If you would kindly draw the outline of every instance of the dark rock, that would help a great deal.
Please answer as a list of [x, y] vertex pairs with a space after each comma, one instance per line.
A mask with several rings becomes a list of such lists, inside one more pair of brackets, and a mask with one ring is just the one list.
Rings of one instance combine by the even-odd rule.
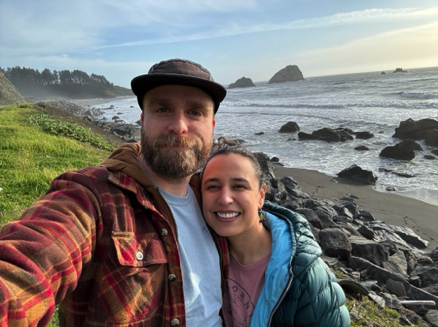
[[346, 293], [354, 295], [360, 294], [361, 295], [367, 295], [369, 294], [369, 290], [364, 286], [360, 283], [353, 280], [347, 279], [340, 279], [342, 280], [338, 280], [338, 283], [343, 289]]
[[239, 88], [251, 87], [255, 87], [256, 86], [252, 81], [250, 78], [242, 77], [235, 82], [230, 84], [228, 87], [228, 89]]
[[416, 176], [410, 174], [397, 172], [392, 170], [380, 167], [379, 170], [380, 172], [384, 172], [394, 174], [400, 177], [411, 178]]
[[295, 133], [300, 131], [300, 128], [296, 122], [288, 122], [282, 126], [279, 131], [279, 133]]
[[[402, 226], [398, 226], [390, 225], [379, 222], [373, 222], [368, 225], [376, 232], [380, 230], [387, 232], [387, 234], [391, 234], [396, 235], [402, 240], [407, 243], [411, 244], [419, 249], [425, 249], [429, 242], [424, 240], [420, 237], [414, 233], [414, 232], [411, 228]], [[399, 243], [394, 239], [388, 239], [393, 242]]]
[[319, 229], [323, 229], [320, 218], [318, 216], [313, 210], [305, 208], [298, 208], [300, 209], [296, 209], [295, 211], [304, 217], [310, 224]]
[[352, 140], [353, 138], [347, 129], [341, 128], [336, 129], [328, 128], [322, 128], [311, 133], [320, 140], [326, 141], [329, 142], [344, 142], [348, 140]]
[[433, 160], [436, 158], [434, 156], [430, 155], [424, 155], [424, 158], [428, 160]]
[[385, 148], [380, 152], [380, 156], [394, 159], [409, 160], [413, 159], [415, 156], [414, 150], [419, 151], [423, 150], [419, 144], [414, 141], [410, 140], [405, 140], [393, 146], [389, 146]]
[[428, 132], [424, 139], [426, 144], [432, 146], [438, 146], [438, 129], [435, 129]]
[[264, 132], [258, 132], [256, 133], [254, 134], [256, 135], [264, 135]]
[[285, 176], [280, 179], [280, 180], [283, 184], [285, 187], [287, 192], [290, 192], [296, 190], [300, 190], [300, 187], [293, 177], [289, 176]]
[[433, 153], [433, 154], [438, 156], [438, 149], [436, 150], [432, 150], [431, 153]]
[[336, 228], [326, 228], [319, 232], [320, 245], [322, 249], [327, 256], [334, 257], [340, 257], [344, 260], [347, 260], [350, 256], [351, 251], [352, 247], [350, 242], [346, 236], [343, 232]]
[[410, 118], [406, 120], [399, 123], [399, 127], [395, 128], [395, 132], [393, 137], [402, 139], [404, 140], [409, 139], [416, 140], [420, 140], [424, 139], [428, 136], [430, 132], [438, 130], [438, 121], [428, 118], [415, 121]]
[[269, 180], [270, 179], [275, 178], [274, 168], [273, 167], [271, 162], [270, 161], [269, 157], [265, 154], [261, 152], [256, 152], [254, 153], [253, 153], [256, 157], [257, 158], [260, 165], [263, 173], [265, 177]]
[[430, 325], [430, 326], [434, 327], [438, 327], [438, 310], [428, 310], [428, 311], [425, 315], [426, 322], [427, 321]]
[[357, 230], [361, 235], [370, 240], [376, 239], [375, 238], [376, 236], [373, 230], [365, 226], [362, 226], [357, 229]]
[[393, 73], [400, 73], [401, 72], [405, 73], [408, 71], [401, 69], [403, 68], [396, 68], [394, 72], [393, 70]]
[[398, 281], [395, 281], [391, 279], [388, 279], [385, 284], [386, 289], [391, 293], [399, 297], [406, 297], [406, 291], [402, 282]]
[[349, 239], [352, 247], [351, 254], [354, 256], [360, 257], [366, 259], [371, 262], [377, 265], [382, 266], [383, 262], [388, 261], [389, 254], [386, 248], [379, 243], [359, 237], [354, 237], [354, 236]]
[[295, 81], [304, 80], [303, 74], [302, 73], [298, 67], [299, 66], [293, 65], [289, 65], [279, 71], [269, 80], [268, 84], [277, 83], [281, 83], [291, 81]]
[[363, 220], [368, 222], [376, 220], [374, 216], [369, 212], [365, 210], [359, 210], [359, 218]]
[[374, 173], [370, 171], [364, 170], [360, 167], [354, 164], [350, 166], [350, 167], [343, 170], [339, 173], [338, 172], [337, 176], [354, 180], [367, 185], [375, 185], [376, 182], [378, 178]]
[[373, 134], [369, 132], [365, 131], [366, 132], [357, 132], [356, 135], [356, 139], [369, 139], [374, 137], [374, 134]]
[[360, 151], [367, 151], [370, 149], [366, 146], [362, 145], [362, 146], [355, 147], [354, 149]]

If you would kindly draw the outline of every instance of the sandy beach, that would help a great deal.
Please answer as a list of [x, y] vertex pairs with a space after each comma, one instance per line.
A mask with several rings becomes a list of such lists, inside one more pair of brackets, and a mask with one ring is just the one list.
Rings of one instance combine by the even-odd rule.
[[274, 171], [277, 178], [285, 176], [292, 176], [298, 183], [303, 191], [315, 198], [322, 198], [330, 200], [337, 204], [343, 203], [340, 199], [351, 194], [357, 197], [356, 202], [360, 208], [369, 211], [376, 219], [392, 225], [409, 227], [420, 237], [430, 242], [425, 251], [430, 251], [438, 247], [438, 206], [432, 205], [416, 199], [410, 198], [387, 192], [379, 192], [374, 190], [372, 186], [360, 184], [347, 179], [329, 176], [315, 171], [291, 168], [286, 168], [274, 163]]

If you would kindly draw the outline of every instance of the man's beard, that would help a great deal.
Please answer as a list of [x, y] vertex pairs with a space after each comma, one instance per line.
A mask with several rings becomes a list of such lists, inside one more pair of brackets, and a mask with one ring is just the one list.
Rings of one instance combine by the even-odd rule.
[[[197, 172], [205, 163], [211, 148], [211, 144], [204, 144], [200, 137], [194, 136], [161, 135], [153, 139], [147, 136], [142, 127], [141, 140], [141, 152], [146, 163], [156, 175], [171, 183], [178, 183]], [[174, 150], [168, 147], [172, 146], [183, 147], [189, 149], [181, 150]]]

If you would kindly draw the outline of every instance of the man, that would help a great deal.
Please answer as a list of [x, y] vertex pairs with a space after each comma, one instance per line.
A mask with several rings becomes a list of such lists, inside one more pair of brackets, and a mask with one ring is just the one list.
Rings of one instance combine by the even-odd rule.
[[199, 205], [198, 177], [196, 173], [205, 162], [211, 147], [215, 122], [214, 115], [226, 94], [225, 88], [214, 82], [209, 72], [198, 64], [187, 60], [173, 59], [155, 64], [147, 74], [133, 78], [131, 86], [141, 108], [142, 135], [140, 143], [124, 144], [116, 150], [98, 167], [90, 167], [74, 172], [66, 172], [53, 180], [47, 194], [29, 207], [19, 221], [5, 225], [0, 232], [0, 326], [43, 326], [49, 322], [56, 303], [60, 303], [59, 308], [61, 326], [221, 326], [219, 311], [222, 303], [220, 270], [228, 265], [223, 239], [214, 240], [202, 217]]

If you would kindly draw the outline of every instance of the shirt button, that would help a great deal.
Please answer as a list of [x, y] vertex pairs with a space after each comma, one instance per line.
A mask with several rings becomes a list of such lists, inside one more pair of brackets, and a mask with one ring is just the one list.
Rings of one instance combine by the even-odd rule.
[[168, 234], [168, 233], [167, 229], [163, 228], [160, 232], [161, 236], [167, 236]]
[[169, 282], [170, 281], [174, 281], [176, 279], [176, 275], [174, 274], [169, 274], [168, 277]]
[[137, 260], [141, 261], [142, 259], [143, 261], [144, 256], [142, 252], [141, 251], [137, 251], [136, 256]]
[[173, 320], [172, 318], [171, 325], [172, 326], [179, 326], [180, 324], [180, 320], [176, 318], [174, 318]]

